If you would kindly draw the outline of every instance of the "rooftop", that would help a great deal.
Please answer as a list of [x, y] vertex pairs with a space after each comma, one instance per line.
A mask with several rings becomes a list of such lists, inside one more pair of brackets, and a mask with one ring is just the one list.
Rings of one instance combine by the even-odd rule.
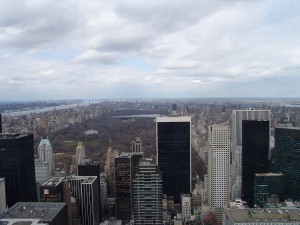
[[258, 209], [251, 208], [247, 209], [226, 209], [227, 213], [231, 216], [232, 220], [236, 222], [285, 222], [289, 221], [300, 222], [300, 209], [291, 209], [287, 210], [283, 209]]
[[281, 173], [255, 173], [255, 176], [283, 176], [283, 174]]
[[66, 205], [66, 203], [62, 203], [38, 202], [20, 202], [13, 205], [10, 209], [9, 207], [8, 212], [4, 213], [1, 217], [3, 219], [8, 219], [6, 218], [13, 219], [21, 218], [36, 219], [40, 219], [44, 222], [51, 222], [55, 217]]
[[0, 225], [46, 225], [46, 223], [42, 223], [40, 219], [0, 219]]
[[53, 177], [44, 182], [41, 186], [58, 186], [64, 179], [64, 177]]

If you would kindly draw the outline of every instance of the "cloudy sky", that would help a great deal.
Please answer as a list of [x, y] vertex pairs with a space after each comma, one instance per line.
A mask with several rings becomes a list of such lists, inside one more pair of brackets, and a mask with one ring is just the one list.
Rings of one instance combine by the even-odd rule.
[[133, 0], [65, 0], [61, 1], [45, 0], [0, 0], [0, 100], [99, 98], [190, 97], [300, 97], [300, 0], [159, 0], [155, 1]]

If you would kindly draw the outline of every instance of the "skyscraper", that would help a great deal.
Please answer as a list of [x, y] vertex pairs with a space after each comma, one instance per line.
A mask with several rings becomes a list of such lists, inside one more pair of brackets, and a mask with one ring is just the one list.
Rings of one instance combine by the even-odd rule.
[[242, 198], [253, 208], [254, 192], [254, 173], [268, 173], [268, 158], [270, 139], [270, 128], [269, 121], [243, 120], [242, 123], [242, 178]]
[[7, 199], [7, 203], [9, 207], [18, 202], [23, 201], [36, 201], [37, 199], [36, 187], [35, 178], [34, 157], [34, 153], [33, 136], [32, 134], [0, 134], [0, 177], [5, 178]]
[[[232, 161], [231, 178], [232, 192], [231, 196], [233, 201], [236, 198], [241, 198], [242, 192], [242, 174], [241, 176], [242, 168], [242, 153], [241, 149], [242, 143], [242, 120], [254, 120], [271, 121], [271, 110], [258, 110], [251, 108], [248, 109], [240, 110], [233, 110], [231, 118], [232, 120], [232, 144], [231, 155]], [[271, 123], [268, 125], [271, 126]], [[269, 135], [270, 137], [270, 132]]]
[[135, 176], [133, 180], [133, 210], [134, 214], [133, 216], [134, 220], [134, 224], [139, 225], [149, 224], [150, 225], [162, 225], [163, 223], [162, 196], [163, 198], [162, 189], [162, 181], [161, 174], [155, 162], [150, 158], [145, 159], [141, 159], [138, 166], [138, 171]]
[[99, 225], [99, 204], [98, 189], [97, 191], [98, 184], [97, 177], [95, 176], [73, 176], [69, 178], [70, 180], [70, 184], [72, 193], [77, 200], [81, 210], [82, 222], [83, 225]]
[[107, 151], [107, 156], [104, 170], [107, 177], [107, 196], [110, 197], [115, 197], [115, 180], [114, 178], [115, 162], [114, 158], [119, 156], [119, 152], [117, 150], [113, 150], [110, 146]]
[[86, 163], [82, 163], [78, 165], [78, 175], [81, 176], [96, 176], [97, 178], [97, 186], [98, 194], [99, 200], [98, 198], [99, 204], [99, 216], [100, 222], [102, 219], [102, 214], [101, 205], [100, 186], [100, 163], [98, 162], [90, 162]]
[[124, 221], [128, 221], [131, 219], [131, 215], [133, 207], [133, 198], [132, 193], [133, 179], [136, 172], [138, 171], [139, 161], [142, 157], [142, 153], [121, 153], [121, 155], [115, 158], [115, 193], [116, 203], [115, 207], [116, 215], [117, 219], [121, 219]]
[[180, 193], [191, 193], [191, 117], [156, 117], [156, 135], [157, 163], [159, 167], [162, 172], [163, 182], [163, 193], [174, 197], [175, 204], [180, 202]]
[[280, 172], [284, 174], [284, 180], [285, 198], [291, 198], [294, 200], [300, 200], [300, 127], [289, 127], [283, 128], [277, 127], [279, 128], [275, 128], [275, 149], [273, 170], [276, 172]]
[[214, 125], [208, 127], [209, 137], [208, 135], [209, 141], [208, 172], [209, 186], [208, 190], [209, 194], [209, 206], [213, 212], [218, 224], [222, 224], [222, 216], [223, 218], [222, 208], [224, 204], [229, 202], [230, 194], [230, 135], [229, 126], [224, 126]]
[[139, 153], [143, 152], [142, 147], [142, 142], [141, 137], [136, 137], [136, 140], [133, 140], [132, 143], [132, 152]]
[[39, 159], [43, 162], [48, 162], [50, 170], [50, 176], [52, 173], [54, 169], [55, 171], [55, 166], [53, 152], [52, 146], [47, 136], [47, 139], [42, 139], [42, 137], [38, 147], [38, 151]]

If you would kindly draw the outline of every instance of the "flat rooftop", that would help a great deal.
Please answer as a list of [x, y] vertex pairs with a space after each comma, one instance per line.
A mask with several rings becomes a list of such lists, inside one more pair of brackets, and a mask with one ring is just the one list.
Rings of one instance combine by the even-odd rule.
[[60, 211], [65, 207], [66, 207], [66, 203], [61, 203], [39, 202], [20, 202], [13, 205], [10, 209], [9, 207], [8, 212], [4, 213], [1, 217], [1, 219], [14, 219], [21, 218], [36, 219], [40, 219], [44, 222], [51, 222]]
[[255, 173], [256, 176], [283, 176], [283, 174], [281, 173]]
[[0, 219], [0, 225], [46, 225], [49, 223], [42, 223], [40, 219]]
[[4, 181], [6, 179], [4, 178], [0, 178], [0, 182]]
[[286, 210], [284, 209], [262, 209], [251, 208], [247, 209], [226, 209], [227, 212], [231, 217], [233, 221], [238, 223], [245, 222], [285, 222], [289, 221], [290, 222], [294, 222], [299, 224], [300, 220], [300, 209], [290, 209]]
[[64, 177], [53, 177], [51, 178], [46, 181], [41, 185], [42, 187], [47, 186], [58, 186], [64, 179]]

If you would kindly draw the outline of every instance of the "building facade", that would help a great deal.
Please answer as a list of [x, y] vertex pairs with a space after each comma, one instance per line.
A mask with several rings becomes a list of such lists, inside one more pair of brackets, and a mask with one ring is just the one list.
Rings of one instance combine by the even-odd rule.
[[264, 207], [264, 206], [267, 202], [268, 198], [272, 195], [277, 195], [279, 199], [280, 202], [284, 201], [284, 175], [281, 173], [256, 173], [254, 176], [254, 206]]
[[0, 134], [0, 177], [5, 178], [7, 204], [9, 207], [18, 202], [23, 201], [37, 201], [37, 197], [35, 177], [34, 157], [34, 153], [33, 134]]
[[96, 176], [73, 176], [69, 178], [71, 190], [79, 205], [81, 210], [82, 225], [97, 225], [100, 223], [99, 216], [99, 203], [98, 188], [97, 190], [98, 185], [98, 181]]
[[5, 180], [4, 178], [0, 178], [0, 198], [1, 196], [0, 201], [0, 216], [4, 211], [5, 213], [6, 207], [6, 197], [5, 184]]
[[139, 153], [143, 152], [142, 145], [142, 141], [141, 137], [136, 137], [136, 140], [133, 140], [132, 143], [132, 152]]
[[284, 128], [275, 128], [275, 148], [273, 168], [273, 172], [280, 172], [284, 174], [284, 182], [285, 198], [290, 198], [294, 200], [300, 200], [300, 128], [290, 127]]
[[225, 204], [229, 202], [230, 196], [230, 133], [229, 126], [224, 126], [214, 125], [209, 127], [209, 142], [208, 171], [208, 180], [209, 186], [208, 191], [209, 207], [213, 212], [218, 224], [222, 224], [223, 213], [222, 212], [222, 208]]
[[[231, 178], [231, 188], [232, 186], [231, 195], [231, 199], [240, 198], [242, 197], [242, 154], [241, 150], [242, 144], [242, 120], [250, 120], [271, 121], [271, 110], [259, 110], [252, 108], [248, 109], [240, 110], [233, 110], [231, 115], [232, 127], [231, 132], [232, 130], [232, 144], [231, 153], [232, 157]], [[271, 123], [269, 123], [270, 129], [271, 127]], [[270, 132], [269, 135], [270, 137]]]
[[244, 120], [243, 119], [242, 126], [242, 136], [243, 140], [242, 147], [242, 165], [243, 163], [242, 172], [242, 199], [247, 202], [250, 207], [253, 207], [254, 196], [254, 173], [268, 173], [269, 165], [268, 157], [270, 141], [270, 129], [270, 121]]
[[47, 139], [41, 139], [41, 140], [38, 147], [38, 151], [39, 159], [43, 162], [48, 162], [49, 166], [49, 176], [51, 176], [51, 175], [55, 169], [55, 164], [54, 159], [52, 146], [47, 136]]
[[45, 161], [41, 161], [40, 159], [35, 159], [35, 172], [36, 182], [40, 184], [44, 182], [50, 178], [50, 170], [49, 163]]
[[150, 225], [163, 225], [163, 213], [162, 196], [163, 198], [162, 189], [162, 179], [161, 174], [155, 162], [152, 158], [149, 158], [140, 160], [137, 172], [133, 180], [133, 213], [134, 224], [139, 225], [149, 224]]
[[163, 182], [163, 193], [169, 196], [174, 196], [175, 203], [180, 203], [180, 193], [191, 193], [191, 117], [156, 117], [156, 154], [157, 163], [159, 167], [162, 172]]

